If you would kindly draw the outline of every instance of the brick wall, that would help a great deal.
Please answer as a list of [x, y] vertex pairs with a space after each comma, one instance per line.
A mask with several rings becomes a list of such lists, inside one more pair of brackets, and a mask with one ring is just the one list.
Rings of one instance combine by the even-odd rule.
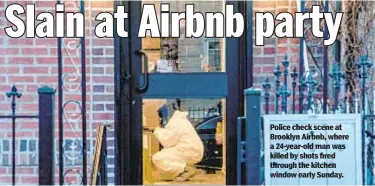
[[[23, 95], [19, 100], [17, 106], [17, 113], [32, 115], [37, 114], [37, 88], [46, 85], [57, 89], [57, 39], [28, 39], [24, 38], [13, 39], [6, 36], [3, 28], [9, 25], [4, 16], [5, 7], [11, 3], [10, 1], [0, 1], [0, 108], [3, 114], [10, 114], [10, 100], [6, 98], [5, 93], [10, 90], [11, 85], [15, 84]], [[113, 11], [113, 2], [102, 2], [92, 1], [86, 3], [86, 31], [87, 94], [88, 154], [88, 167], [91, 166], [96, 127], [101, 123], [113, 121], [114, 98], [113, 93], [113, 57], [114, 53], [113, 46], [113, 39], [99, 39], [94, 34], [93, 28], [96, 24], [95, 17], [100, 11]], [[37, 151], [38, 137], [37, 120], [17, 120], [17, 161], [17, 184], [37, 184]], [[272, 82], [271, 76], [275, 64], [280, 62], [286, 53], [290, 54], [291, 66], [298, 64], [299, 39], [278, 39], [274, 37], [266, 40], [265, 47], [254, 47], [254, 83], [258, 88], [265, 77], [270, 77]], [[0, 183], [8, 185], [11, 181], [10, 153], [11, 121], [1, 119], [0, 124], [0, 154]], [[80, 60], [80, 49], [73, 49], [78, 40], [70, 39], [64, 39], [65, 46], [63, 50], [64, 72], [70, 72], [67, 77], [66, 82], [71, 81], [68, 88], [72, 89], [77, 88], [80, 78], [76, 79], [75, 73], [81, 71]], [[67, 139], [66, 144], [74, 144], [75, 137], [81, 139], [81, 125], [73, 120], [79, 118], [79, 106], [71, 102], [66, 107], [67, 118], [72, 118], [71, 125], [66, 121], [64, 125], [64, 135]], [[275, 13], [286, 10], [292, 12], [296, 11], [295, 1], [254, 1], [254, 11], [270, 11]], [[113, 133], [110, 133], [108, 140], [109, 150], [109, 181], [113, 183], [113, 144]], [[36, 1], [37, 11], [50, 11], [54, 9], [55, 1]], [[71, 93], [64, 88], [64, 100], [81, 100], [80, 90]], [[75, 168], [81, 163], [80, 159], [66, 159], [65, 163], [67, 168]], [[74, 171], [67, 174], [67, 180], [72, 181], [79, 179]], [[78, 155], [74, 149], [67, 147], [67, 156]], [[23, 5], [34, 2], [30, 1], [11, 1], [17, 3]], [[68, 1], [67, 7], [74, 8], [74, 1]], [[56, 176], [59, 175], [56, 168]], [[56, 142], [56, 153], [58, 146]], [[73, 48], [68, 49], [69, 45]]]
[[[299, 38], [278, 38], [274, 36], [273, 37], [265, 39], [265, 45], [260, 47], [261, 46], [254, 46], [254, 56], [253, 60], [254, 66], [254, 86], [257, 87], [262, 88], [262, 84], [267, 77], [270, 81], [271, 85], [271, 92], [275, 92], [274, 87], [274, 83], [275, 79], [273, 73], [276, 65], [278, 64], [281, 66], [281, 70], [284, 70], [281, 63], [286, 55], [288, 55], [290, 62], [290, 70], [296, 66], [298, 70], [299, 58]], [[297, 9], [296, 1], [254, 1], [254, 12], [271, 12], [275, 15], [281, 12], [288, 12], [295, 13]], [[270, 105], [270, 113], [275, 109], [272, 101]], [[272, 94], [270, 100], [273, 101], [274, 97]], [[281, 76], [281, 82], [283, 79]]]
[[[280, 70], [283, 71], [283, 67], [282, 62], [287, 54], [290, 63], [289, 66], [289, 74], [295, 66], [299, 73], [299, 63], [300, 59], [299, 55], [300, 43], [300, 38], [278, 38], [274, 36], [270, 38], [266, 38], [264, 46], [254, 46], [254, 56], [253, 60], [254, 66], [254, 86], [257, 87], [262, 88], [262, 84], [267, 77], [271, 84], [271, 92], [269, 109], [270, 113], [274, 112], [275, 108], [274, 102], [275, 98], [275, 76], [272, 74], [277, 64], [281, 66]], [[254, 1], [254, 12], [270, 12], [275, 15], [281, 12], [289, 12], [293, 14], [298, 11], [296, 1]], [[309, 67], [316, 67], [312, 61], [311, 54], [315, 57], [317, 64], [322, 68], [323, 60], [323, 46], [318, 44], [322, 39], [312, 37], [309, 33], [306, 42], [312, 53], [308, 53]], [[292, 90], [291, 85], [291, 78], [288, 74], [289, 90]], [[291, 97], [288, 103], [288, 110], [292, 110]], [[308, 28], [309, 21], [305, 21], [305, 29]], [[298, 111], [298, 94], [296, 97], [297, 102], [296, 109]], [[284, 82], [283, 74], [280, 78], [281, 83]], [[282, 110], [280, 106], [279, 111]], [[304, 6], [307, 8], [308, 5]]]
[[[15, 84], [22, 95], [17, 104], [17, 113], [25, 115], [36, 115], [38, 108], [37, 97], [38, 99], [37, 88], [46, 85], [57, 89], [58, 66], [57, 59], [57, 39], [27, 38], [12, 39], [6, 36], [3, 28], [10, 25], [5, 19], [5, 7], [12, 3], [9, 1], [0, 1], [0, 81], [0, 107], [3, 115], [10, 114], [10, 100], [5, 97], [5, 92], [10, 90], [11, 85]], [[86, 13], [86, 29], [87, 97], [87, 114], [88, 174], [92, 163], [94, 141], [96, 136], [95, 128], [101, 123], [113, 121], [114, 104], [113, 99], [113, 58], [114, 54], [113, 45], [113, 39], [101, 39], [94, 36], [95, 16], [101, 11], [112, 11], [114, 2], [105, 2], [87, 1], [85, 5]], [[68, 100], [81, 100], [81, 92], [79, 88], [81, 67], [80, 48], [75, 49], [79, 41], [75, 39], [64, 39], [63, 56], [65, 78], [64, 101], [69, 103], [65, 106], [64, 131], [66, 151], [64, 158], [67, 174], [66, 181], [79, 181], [80, 175], [69, 169], [78, 168], [82, 163], [82, 158], [76, 158], [80, 153], [70, 146], [76, 144], [81, 145], [80, 140], [77, 144], [76, 138], [81, 139], [81, 123], [78, 105]], [[37, 167], [38, 155], [37, 151], [38, 137], [37, 120], [24, 120], [17, 120], [16, 132], [17, 142], [16, 149], [17, 153], [16, 164], [17, 184], [37, 184]], [[1, 154], [0, 160], [1, 184], [11, 184], [11, 121], [2, 119], [0, 129], [0, 148]], [[55, 1], [36, 1], [37, 12], [44, 11], [54, 12]], [[110, 133], [108, 142], [109, 146], [110, 163], [113, 163], [113, 133]], [[65, 1], [66, 11], [76, 11], [77, 6], [74, 1]], [[23, 5], [30, 4], [34, 1], [11, 1]], [[58, 137], [56, 128], [56, 161], [58, 152]], [[57, 163], [55, 173], [57, 182], [58, 169]], [[109, 166], [109, 172], [113, 171], [113, 164]], [[56, 126], [58, 126], [58, 118], [56, 113]], [[111, 177], [109, 181], [113, 182], [113, 175]]]

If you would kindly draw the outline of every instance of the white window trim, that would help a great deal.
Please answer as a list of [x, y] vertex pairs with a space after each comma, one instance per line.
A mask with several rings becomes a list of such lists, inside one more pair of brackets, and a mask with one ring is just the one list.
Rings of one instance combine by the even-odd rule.
[[[214, 38], [212, 39], [205, 39], [204, 44], [204, 51], [205, 61], [205, 65], [210, 66], [210, 62], [209, 64], [210, 59], [209, 50], [210, 52], [209, 45], [212, 42], [220, 42], [220, 38]], [[213, 49], [216, 50], [220, 51], [220, 54], [222, 54], [222, 50], [223, 52], [222, 48], [218, 49]], [[221, 55], [220, 56], [221, 58]], [[220, 65], [221, 67], [221, 64]]]

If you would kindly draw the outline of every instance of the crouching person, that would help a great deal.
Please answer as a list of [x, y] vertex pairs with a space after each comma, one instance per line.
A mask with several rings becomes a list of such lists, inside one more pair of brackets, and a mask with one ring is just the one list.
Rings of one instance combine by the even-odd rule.
[[172, 180], [179, 182], [187, 181], [194, 176], [197, 172], [196, 168], [194, 168], [194, 164], [198, 163], [202, 160], [204, 153], [204, 147], [202, 142], [194, 127], [188, 120], [187, 116], [187, 112], [175, 111], [172, 117], [169, 121], [164, 128], [158, 128], [154, 129], [154, 134], [163, 147], [162, 150], [153, 155], [152, 162], [163, 178], [165, 180]]

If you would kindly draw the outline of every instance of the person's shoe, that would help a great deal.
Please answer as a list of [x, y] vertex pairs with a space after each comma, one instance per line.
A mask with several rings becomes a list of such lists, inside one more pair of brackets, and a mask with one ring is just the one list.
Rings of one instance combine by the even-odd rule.
[[179, 182], [183, 182], [188, 180], [194, 176], [196, 176], [194, 175], [198, 172], [197, 171], [194, 167], [187, 165], [185, 168], [184, 172], [179, 175], [180, 176], [175, 177], [174, 181]]

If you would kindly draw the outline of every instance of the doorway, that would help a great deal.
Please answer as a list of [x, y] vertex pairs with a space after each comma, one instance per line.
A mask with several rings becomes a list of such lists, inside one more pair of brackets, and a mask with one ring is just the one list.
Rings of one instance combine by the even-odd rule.
[[240, 49], [240, 38], [208, 38], [204, 36], [197, 38], [186, 38], [184, 32], [184, 21], [180, 21], [180, 38], [154, 38], [147, 34], [145, 38], [137, 37], [142, 14], [142, 8], [145, 3], [155, 5], [156, 13], [160, 15], [160, 5], [165, 3], [169, 4], [169, 12], [184, 12], [186, 4], [194, 4], [194, 11], [203, 13], [212, 12], [224, 12], [226, 4], [233, 4], [237, 13], [239, 9], [239, 2], [213, 1], [196, 1], [188, 2], [182, 1], [170, 2], [154, 1], [150, 2], [128, 1], [117, 4], [124, 6], [129, 13], [129, 18], [125, 23], [125, 30], [129, 31], [129, 38], [115, 38], [115, 72], [116, 112], [115, 116], [116, 144], [116, 184], [165, 184], [165, 180], [159, 180], [151, 160], [153, 155], [162, 149], [154, 135], [142, 128], [161, 127], [167, 123], [176, 110], [186, 112], [189, 121], [195, 129], [204, 145], [205, 152], [202, 161], [196, 164], [198, 174], [187, 184], [235, 184], [236, 174], [236, 118], [241, 113], [242, 95], [239, 73], [239, 67], [242, 59]]

